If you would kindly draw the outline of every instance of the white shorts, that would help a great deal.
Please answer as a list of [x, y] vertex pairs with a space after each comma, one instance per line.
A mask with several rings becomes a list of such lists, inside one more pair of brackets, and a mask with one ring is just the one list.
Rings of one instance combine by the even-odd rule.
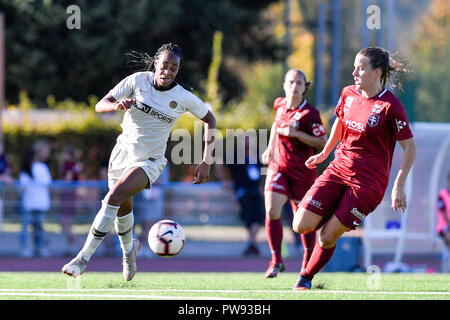
[[149, 185], [147, 186], [148, 190], [162, 172], [167, 162], [167, 158], [163, 157], [159, 159], [149, 159], [141, 161], [129, 161], [125, 148], [121, 147], [120, 143], [117, 143], [113, 149], [111, 155], [109, 162], [108, 173], [108, 187], [111, 189], [128, 170], [135, 167], [139, 167], [143, 169], [148, 177], [149, 181]]

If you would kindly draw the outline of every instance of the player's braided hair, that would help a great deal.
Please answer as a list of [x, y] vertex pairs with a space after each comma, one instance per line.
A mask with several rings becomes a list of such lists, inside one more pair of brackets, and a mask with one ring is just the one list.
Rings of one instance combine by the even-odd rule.
[[181, 48], [176, 44], [170, 43], [166, 43], [161, 46], [156, 52], [154, 56], [151, 56], [147, 53], [141, 53], [134, 51], [127, 54], [130, 58], [129, 63], [141, 66], [146, 71], [155, 71], [154, 63], [159, 57], [162, 53], [167, 52], [173, 53], [180, 58], [180, 68], [177, 75], [176, 79], [178, 78], [177, 82], [184, 88], [189, 91], [193, 91], [192, 87], [180, 81], [179, 78], [181, 78], [180, 74], [181, 66], [183, 63], [183, 56]]
[[381, 77], [381, 84], [384, 89], [391, 79], [391, 78], [396, 80], [390, 83], [392, 87], [402, 88], [400, 78], [400, 73], [405, 73], [409, 71], [405, 63], [400, 62], [392, 58], [388, 51], [382, 48], [376, 47], [368, 47], [359, 51], [358, 53], [369, 58], [370, 66], [374, 69], [380, 68], [382, 72]]

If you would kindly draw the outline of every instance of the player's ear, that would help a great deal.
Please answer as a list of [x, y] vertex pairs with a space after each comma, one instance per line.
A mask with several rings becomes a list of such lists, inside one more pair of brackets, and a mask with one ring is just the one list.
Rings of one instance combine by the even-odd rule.
[[381, 80], [382, 73], [383, 73], [381, 68], [376, 68], [375, 70], [377, 77], [379, 77]]

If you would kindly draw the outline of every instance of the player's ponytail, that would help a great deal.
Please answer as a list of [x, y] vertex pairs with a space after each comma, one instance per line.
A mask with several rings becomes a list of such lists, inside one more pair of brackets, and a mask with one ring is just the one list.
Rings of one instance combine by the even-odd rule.
[[395, 88], [395, 87], [402, 88], [400, 77], [402, 73], [407, 73], [409, 70], [405, 63], [399, 61], [395, 59], [390, 55], [388, 51], [382, 48], [376, 47], [368, 47], [359, 51], [358, 53], [369, 58], [370, 66], [374, 69], [380, 68], [382, 73], [380, 79], [382, 87], [385, 88], [389, 82], [391, 86]]

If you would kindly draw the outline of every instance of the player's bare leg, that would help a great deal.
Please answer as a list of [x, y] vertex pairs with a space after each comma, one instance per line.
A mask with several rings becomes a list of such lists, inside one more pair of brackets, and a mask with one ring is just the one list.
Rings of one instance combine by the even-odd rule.
[[349, 228], [345, 226], [339, 221], [334, 214], [324, 225], [321, 231], [309, 261], [305, 268], [302, 271], [293, 290], [306, 290], [311, 288], [311, 282], [313, 278], [329, 261], [333, 255], [336, 247], [336, 242]]
[[[129, 213], [132, 209], [132, 202], [127, 201], [133, 195], [143, 189], [148, 185], [148, 178], [143, 169], [137, 167], [129, 170], [114, 186], [108, 193], [102, 202], [102, 206], [95, 218], [84, 246], [78, 255], [62, 268], [62, 272], [70, 276], [75, 277], [83, 273], [89, 260], [103, 240], [107, 233], [111, 230], [118, 215], [125, 215], [125, 211]], [[133, 241], [124, 240], [124, 247], [129, 249], [124, 253], [130, 253], [133, 248]], [[134, 265], [129, 268], [131, 270], [136, 269], [135, 267], [135, 259], [126, 259]], [[127, 279], [130, 273], [127, 270]], [[133, 234], [129, 232], [129, 238]]]
[[[309, 260], [315, 245], [316, 239], [316, 232], [314, 231], [309, 231], [311, 232], [302, 233], [300, 234], [300, 238], [303, 249], [302, 266], [301, 270], [305, 269], [304, 268], [307, 264]], [[298, 211], [299, 207], [300, 200], [291, 199], [291, 207], [293, 211], [294, 215]]]
[[115, 229], [118, 235], [123, 254], [122, 262], [124, 279], [128, 281], [132, 280], [136, 272], [137, 268], [136, 260], [137, 254], [141, 247], [140, 243], [137, 239], [133, 239], [134, 218], [133, 211], [133, 200], [132, 196], [143, 189], [148, 186], [149, 182], [148, 178], [144, 170], [138, 167], [135, 167], [126, 172], [124, 176], [119, 181], [105, 198], [105, 199], [111, 203], [120, 203], [120, 207], [116, 218], [114, 222]]

